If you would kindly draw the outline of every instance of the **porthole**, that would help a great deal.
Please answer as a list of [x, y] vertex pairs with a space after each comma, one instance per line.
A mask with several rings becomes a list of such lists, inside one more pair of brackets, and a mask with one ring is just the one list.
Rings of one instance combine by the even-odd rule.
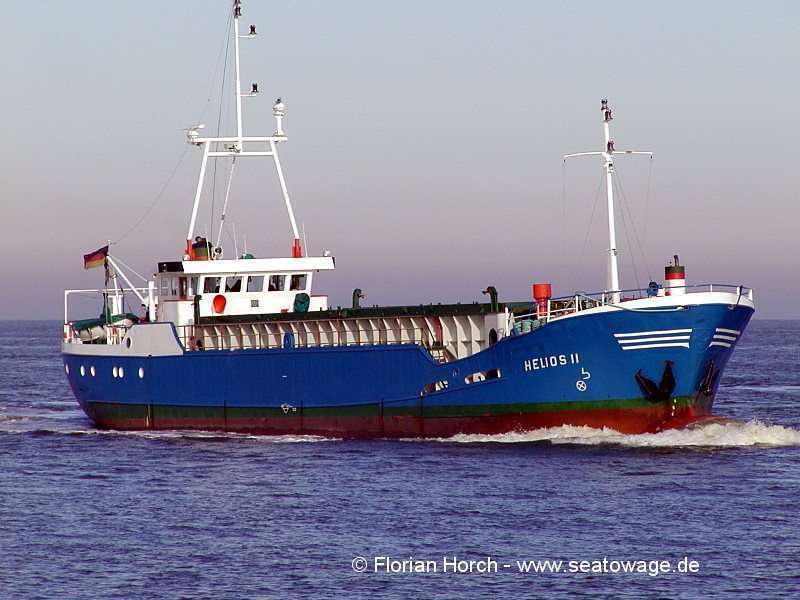
[[85, 376], [85, 368], [82, 364], [80, 367], [80, 374], [82, 377]]
[[66, 375], [69, 375], [69, 367], [66, 363], [64, 366]]
[[124, 370], [122, 366], [121, 365], [118, 369], [118, 374], [119, 378], [122, 378], [124, 375]]
[[112, 376], [115, 378], [119, 377], [118, 376], [118, 370], [116, 366], [112, 368]]
[[127, 338], [125, 342], [127, 348], [130, 349], [132, 344], [132, 342], [130, 338]]
[[90, 373], [93, 378], [96, 374], [96, 370], [94, 366], [90, 366]]
[[144, 377], [144, 371], [143, 367], [140, 367], [138, 370], [138, 375], [140, 379], [143, 379]]

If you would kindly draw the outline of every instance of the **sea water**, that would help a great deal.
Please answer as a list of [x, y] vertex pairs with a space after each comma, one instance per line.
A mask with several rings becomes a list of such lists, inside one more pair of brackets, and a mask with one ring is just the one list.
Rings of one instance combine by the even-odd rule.
[[272, 437], [196, 432], [112, 432], [95, 430], [78, 407], [66, 383], [59, 353], [60, 325], [56, 322], [0, 322], [0, 598], [548, 598], [553, 597], [798, 598], [800, 587], [800, 321], [752, 321], [724, 375], [714, 412], [726, 419], [686, 430], [634, 436], [576, 426], [494, 436], [465, 435], [430, 441], [344, 441], [313, 437]]

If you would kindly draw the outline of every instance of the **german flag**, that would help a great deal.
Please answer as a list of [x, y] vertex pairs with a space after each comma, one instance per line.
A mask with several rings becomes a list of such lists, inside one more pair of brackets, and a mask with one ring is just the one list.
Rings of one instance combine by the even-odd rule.
[[103, 266], [105, 264], [105, 260], [108, 254], [109, 247], [108, 245], [86, 255], [84, 255], [84, 268], [87, 269]]

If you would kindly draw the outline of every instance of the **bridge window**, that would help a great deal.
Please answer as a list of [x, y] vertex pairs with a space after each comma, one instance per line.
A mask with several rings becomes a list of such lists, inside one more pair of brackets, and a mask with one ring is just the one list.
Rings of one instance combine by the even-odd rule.
[[296, 274], [291, 276], [290, 290], [305, 290], [307, 283], [307, 274]]
[[248, 277], [246, 290], [251, 293], [256, 292], [263, 292], [264, 275], [254, 276], [252, 275]]
[[219, 293], [220, 289], [221, 277], [205, 277], [204, 282], [203, 293], [208, 294], [215, 293]]
[[269, 278], [269, 284], [268, 291], [284, 291], [285, 287], [285, 283], [286, 275], [271, 275]]
[[225, 289], [226, 292], [240, 292], [242, 284], [242, 276], [228, 276], [226, 280], [226, 284]]
[[170, 295], [174, 297], [178, 296], [179, 288], [178, 286], [179, 284], [177, 276], [172, 278], [170, 278]]

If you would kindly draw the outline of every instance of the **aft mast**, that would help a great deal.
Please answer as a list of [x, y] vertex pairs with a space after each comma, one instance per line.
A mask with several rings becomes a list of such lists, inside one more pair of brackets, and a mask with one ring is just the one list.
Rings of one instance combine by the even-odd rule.
[[[185, 260], [191, 260], [195, 258], [193, 243], [200, 200], [202, 195], [207, 164], [210, 157], [228, 157], [232, 159], [231, 170], [226, 192], [225, 207], [230, 193], [230, 182], [237, 159], [244, 157], [271, 157], [274, 163], [287, 211], [293, 236], [291, 257], [298, 258], [304, 256], [293, 209], [277, 151], [277, 144], [287, 140], [282, 123], [285, 112], [285, 106], [279, 97], [273, 105], [273, 114], [276, 120], [276, 130], [271, 136], [251, 137], [245, 136], [243, 132], [243, 122], [242, 99], [259, 95], [258, 83], [253, 83], [249, 93], [242, 93], [241, 88], [240, 59], [240, 39], [253, 39], [256, 35], [256, 25], [250, 25], [247, 35], [240, 35], [239, 21], [242, 15], [242, 0], [234, 0], [232, 8], [233, 12], [233, 24], [235, 80], [236, 117], [237, 129], [235, 137], [200, 137], [200, 130], [204, 128], [204, 124], [198, 124], [187, 129], [187, 141], [203, 149], [202, 161], [189, 225], [186, 238]], [[221, 258], [221, 250], [216, 249], [209, 258]], [[224, 220], [224, 212], [220, 220]]]
[[609, 244], [608, 253], [608, 291], [611, 295], [610, 302], [615, 304], [620, 302], [620, 290], [618, 260], [618, 252], [616, 240], [616, 231], [613, 186], [614, 165], [613, 154], [641, 154], [653, 156], [653, 152], [627, 150], [617, 151], [614, 147], [614, 142], [610, 135], [610, 122], [613, 118], [613, 112], [609, 106], [607, 99], [601, 99], [601, 108], [603, 123], [604, 142], [603, 151], [599, 152], [585, 152], [569, 154], [563, 156], [564, 161], [569, 158], [581, 156], [599, 156], [603, 157], [607, 195], [608, 227]]

